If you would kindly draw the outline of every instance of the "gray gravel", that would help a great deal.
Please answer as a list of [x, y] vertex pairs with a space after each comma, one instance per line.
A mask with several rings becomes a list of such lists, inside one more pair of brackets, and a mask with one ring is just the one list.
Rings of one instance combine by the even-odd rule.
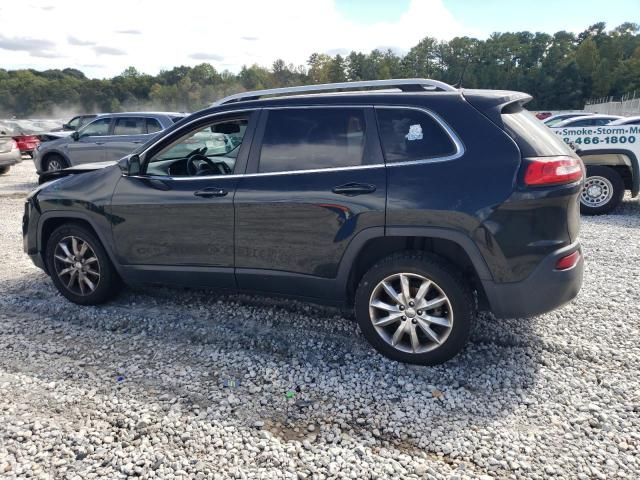
[[629, 197], [615, 214], [583, 220], [582, 238], [587, 262], [585, 284], [577, 300], [563, 309], [532, 319], [498, 321], [487, 315], [477, 321], [468, 347], [456, 359], [436, 368], [413, 367], [384, 360], [367, 345], [354, 323], [334, 310], [276, 299], [223, 295], [204, 291], [160, 289], [125, 290], [115, 301], [99, 308], [74, 306], [59, 296], [48, 278], [23, 255], [20, 231], [24, 192], [34, 182], [33, 164], [27, 161], [0, 178], [0, 405], [0, 477], [13, 478], [266, 478], [448, 478], [631, 479], [640, 477], [640, 385], [638, 380], [640, 311], [640, 204]]

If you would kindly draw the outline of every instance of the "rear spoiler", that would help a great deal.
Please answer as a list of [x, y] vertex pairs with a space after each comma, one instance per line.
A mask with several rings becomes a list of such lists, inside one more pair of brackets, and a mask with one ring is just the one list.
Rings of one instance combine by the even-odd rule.
[[523, 92], [500, 90], [485, 90], [463, 89], [462, 93], [465, 99], [474, 107], [497, 125], [502, 125], [502, 121], [500, 117], [506, 107], [513, 108], [517, 110], [521, 109], [527, 103], [532, 100], [532, 96]]

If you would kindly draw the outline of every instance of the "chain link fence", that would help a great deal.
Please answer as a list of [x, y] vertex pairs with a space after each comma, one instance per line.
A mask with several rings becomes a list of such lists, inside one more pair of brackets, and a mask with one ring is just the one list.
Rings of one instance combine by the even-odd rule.
[[606, 97], [588, 100], [584, 108], [585, 111], [602, 114], [618, 115], [623, 116], [631, 116], [640, 115], [640, 92], [633, 91], [635, 92], [626, 95], [617, 100], [612, 97]]

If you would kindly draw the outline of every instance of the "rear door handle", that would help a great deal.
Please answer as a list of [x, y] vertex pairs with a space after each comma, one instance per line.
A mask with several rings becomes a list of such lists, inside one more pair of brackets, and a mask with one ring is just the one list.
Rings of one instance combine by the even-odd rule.
[[205, 198], [220, 197], [226, 196], [228, 192], [224, 189], [216, 187], [208, 187], [201, 190], [194, 192], [195, 197], [196, 196]]
[[375, 185], [360, 183], [352, 183], [354, 182], [337, 186], [332, 189], [333, 193], [349, 196], [354, 196], [364, 194], [372, 193], [376, 191], [376, 187]]

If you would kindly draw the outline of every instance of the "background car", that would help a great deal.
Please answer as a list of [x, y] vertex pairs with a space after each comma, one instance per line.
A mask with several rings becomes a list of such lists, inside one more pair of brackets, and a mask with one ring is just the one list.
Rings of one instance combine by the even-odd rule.
[[563, 127], [589, 127], [606, 125], [615, 120], [622, 118], [623, 117], [612, 115], [591, 115], [587, 116], [581, 116], [570, 118], [552, 125], [554, 128]]
[[11, 136], [0, 136], [0, 175], [8, 172], [11, 166], [22, 161], [21, 154], [18, 148], [17, 143]]
[[640, 125], [640, 116], [633, 116], [629, 117], [624, 117], [617, 120], [615, 120], [608, 124], [609, 125]]
[[158, 132], [167, 128], [184, 117], [184, 113], [164, 112], [131, 112], [127, 113], [104, 114], [100, 115], [90, 123], [69, 135], [55, 140], [42, 143], [35, 153], [34, 162], [38, 173], [57, 170], [80, 164], [106, 161], [117, 160], [130, 153], [139, 146], [149, 140]]
[[560, 122], [572, 118], [581, 116], [594, 115], [590, 112], [572, 112], [570, 113], [565, 113], [553, 115], [543, 120], [543, 123], [550, 127], [555, 125]]
[[66, 123], [62, 125], [62, 130], [67, 131], [75, 131], [94, 120], [98, 115], [96, 114], [85, 114], [83, 115], [79, 115], [74, 117]]

